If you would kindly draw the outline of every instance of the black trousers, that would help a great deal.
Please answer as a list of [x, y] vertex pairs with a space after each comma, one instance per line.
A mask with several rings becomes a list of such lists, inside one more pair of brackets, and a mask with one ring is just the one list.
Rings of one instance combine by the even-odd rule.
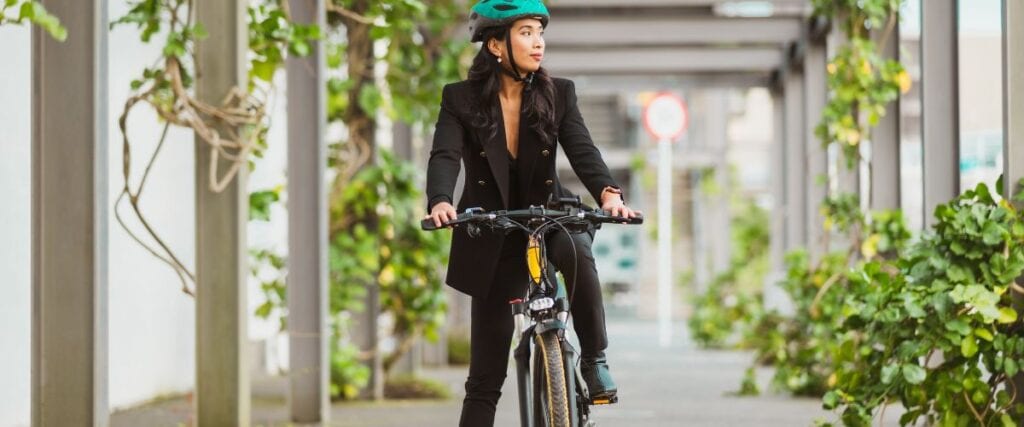
[[[508, 368], [510, 347], [514, 326], [509, 300], [524, 296], [529, 279], [525, 258], [526, 237], [517, 232], [506, 237], [505, 248], [487, 298], [473, 298], [471, 316], [471, 357], [459, 427], [493, 427], [496, 408]], [[571, 239], [564, 232], [554, 232], [546, 237], [548, 259], [563, 274], [571, 299], [571, 313], [575, 331], [579, 339], [583, 358], [601, 356], [608, 345], [605, 324], [605, 317], [600, 286], [592, 252], [592, 236], [586, 233], [573, 235]], [[573, 252], [573, 243], [575, 243], [575, 258]]]

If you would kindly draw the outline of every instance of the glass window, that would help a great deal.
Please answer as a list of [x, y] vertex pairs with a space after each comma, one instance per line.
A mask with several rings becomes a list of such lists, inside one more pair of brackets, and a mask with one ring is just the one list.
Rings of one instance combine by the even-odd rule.
[[1003, 166], [1002, 80], [1001, 0], [959, 0], [958, 6], [959, 111], [961, 192], [983, 182], [992, 186], [1001, 174]]
[[921, 29], [920, 0], [909, 0], [903, 3], [899, 28], [900, 40], [900, 59], [910, 75], [913, 83], [910, 91], [900, 96], [900, 134], [901, 205], [911, 230], [920, 230], [923, 226], [923, 189], [921, 109], [921, 69], [920, 65]]

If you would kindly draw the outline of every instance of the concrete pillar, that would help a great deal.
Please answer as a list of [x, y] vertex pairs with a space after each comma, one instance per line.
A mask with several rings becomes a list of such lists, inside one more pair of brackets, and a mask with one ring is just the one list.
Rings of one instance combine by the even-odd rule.
[[[870, 144], [870, 157], [871, 167], [869, 189], [869, 205], [872, 210], [884, 209], [888, 210], [900, 208], [901, 195], [900, 190], [900, 102], [897, 100], [886, 105], [886, 113], [872, 132], [872, 136]], [[888, 59], [899, 59], [899, 25], [895, 25], [887, 40], [880, 40], [882, 31], [875, 31], [875, 43], [886, 43], [879, 46], [883, 56]]]
[[785, 116], [784, 112], [785, 96], [780, 86], [776, 85], [772, 88], [773, 118], [773, 136], [772, 155], [770, 171], [770, 182], [772, 194], [772, 209], [770, 213], [771, 223], [771, 259], [770, 263], [772, 271], [780, 271], [784, 268], [783, 264], [785, 251], [785, 224], [786, 182], [787, 176], [786, 163]]
[[109, 422], [108, 407], [108, 331], [107, 228], [109, 211], [107, 153], [107, 10], [105, 1], [82, 0], [78, 1], [43, 1], [44, 6], [61, 20], [71, 37], [60, 43], [38, 27], [32, 28], [32, 257], [31, 422], [33, 426], [107, 426]]
[[[196, 340], [196, 418], [199, 426], [248, 426], [250, 414], [250, 392], [246, 352], [248, 347], [246, 282], [248, 278], [246, 232], [248, 209], [247, 168], [243, 167], [223, 191], [216, 193], [210, 190], [209, 169], [211, 154], [208, 144], [196, 136], [196, 259]], [[247, 27], [245, 23], [247, 0], [200, 0], [195, 3], [197, 22], [203, 24], [210, 35], [197, 43], [197, 68], [203, 71], [196, 80], [196, 94], [199, 100], [218, 106], [233, 87], [246, 87]], [[220, 170], [226, 170], [229, 163], [221, 159]]]
[[923, 202], [926, 228], [935, 223], [934, 212], [935, 207], [947, 202], [959, 194], [959, 133], [957, 0], [929, 0], [921, 2], [922, 24], [921, 30], [922, 56], [922, 83], [923, 175]]
[[793, 63], [784, 74], [785, 135], [786, 203], [786, 251], [805, 247], [807, 240], [807, 177], [806, 138], [805, 119], [804, 76], [802, 63]]
[[772, 88], [773, 114], [773, 131], [774, 137], [771, 164], [771, 174], [772, 208], [770, 214], [771, 239], [770, 246], [770, 267], [763, 286], [763, 302], [766, 310], [776, 310], [782, 313], [792, 313], [790, 299], [778, 283], [784, 279], [786, 273], [784, 262], [786, 247], [786, 185], [788, 173], [786, 166], [786, 151], [787, 145], [785, 129], [785, 94], [781, 85], [782, 81], [776, 81]]
[[[1022, 190], [1017, 184], [1024, 176], [1024, 3], [1014, 0], [1003, 0], [1003, 60], [1004, 96], [1003, 100], [1004, 112], [1004, 183], [1006, 191], [1004, 196], [1008, 198], [1013, 194]], [[1024, 295], [1014, 292], [1014, 302], [1018, 312], [1024, 315]], [[1024, 374], [1019, 373], [1012, 379], [1018, 391], [1024, 389]], [[1024, 403], [1024, 395], [1018, 392], [1015, 404]], [[1024, 417], [1017, 419], [1018, 425], [1024, 425]], [[1024, 208], [1023, 204], [1017, 203], [1018, 208]]]
[[[842, 147], [833, 143], [826, 151], [827, 161], [827, 167], [829, 178], [828, 193], [833, 196], [841, 194], [862, 194], [860, 182], [860, 162], [855, 162], [853, 166], [849, 167]], [[843, 30], [836, 28], [825, 35], [827, 59], [835, 56], [840, 48], [850, 41]], [[828, 249], [842, 247], [847, 244], [842, 240], [848, 240], [846, 236], [833, 230], [830, 240]], [[832, 241], [837, 237], [840, 242]], [[861, 141], [861, 149], [865, 142]]]
[[412, 127], [407, 123], [396, 120], [392, 126], [393, 150], [397, 158], [406, 161], [413, 161], [413, 154]]
[[732, 190], [740, 190], [740, 183], [733, 183], [727, 155], [729, 147], [728, 135], [729, 103], [727, 90], [714, 90], [709, 99], [710, 112], [705, 123], [707, 127], [708, 142], [718, 157], [715, 162], [715, 172], [714, 179], [720, 191], [710, 197], [708, 206], [710, 210], [708, 218], [710, 227], [705, 228], [705, 232], [710, 232], [709, 239], [712, 253], [711, 266], [711, 278], [729, 269], [732, 253], [731, 212], [730, 199]]
[[813, 260], [817, 260], [826, 250], [826, 241], [823, 225], [824, 221], [820, 208], [828, 193], [828, 187], [820, 182], [819, 177], [828, 175], [828, 157], [820, 139], [815, 134], [815, 129], [821, 119], [827, 99], [826, 65], [827, 63], [825, 41], [811, 39], [806, 46], [804, 65], [805, 84], [804, 91], [806, 100], [804, 125], [806, 150], [806, 161], [807, 169], [802, 177], [806, 190], [807, 246]]
[[[328, 230], [327, 190], [325, 186], [326, 152], [325, 134], [326, 124], [325, 57], [321, 41], [311, 42], [310, 54], [305, 57], [290, 56], [287, 60], [288, 144], [288, 284], [287, 288], [289, 348], [289, 404], [291, 421], [301, 423], [327, 423], [330, 412], [330, 371], [329, 354], [331, 333], [327, 325], [328, 310]], [[325, 29], [325, 0], [289, 0], [291, 15], [296, 24], [315, 24]]]

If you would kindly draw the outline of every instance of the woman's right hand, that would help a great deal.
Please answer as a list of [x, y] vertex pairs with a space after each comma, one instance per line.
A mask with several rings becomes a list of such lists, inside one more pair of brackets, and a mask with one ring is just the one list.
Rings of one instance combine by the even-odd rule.
[[424, 217], [427, 219], [432, 219], [436, 227], [440, 228], [445, 222], [457, 220], [457, 213], [454, 207], [449, 202], [439, 202], [432, 207], [431, 213]]

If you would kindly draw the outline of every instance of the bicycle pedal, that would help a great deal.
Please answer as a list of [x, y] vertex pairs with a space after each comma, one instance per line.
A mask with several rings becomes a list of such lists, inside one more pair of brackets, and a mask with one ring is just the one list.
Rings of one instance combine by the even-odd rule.
[[607, 405], [617, 403], [618, 399], [617, 395], [613, 395], [611, 396], [604, 396], [598, 397], [591, 399], [591, 405]]

